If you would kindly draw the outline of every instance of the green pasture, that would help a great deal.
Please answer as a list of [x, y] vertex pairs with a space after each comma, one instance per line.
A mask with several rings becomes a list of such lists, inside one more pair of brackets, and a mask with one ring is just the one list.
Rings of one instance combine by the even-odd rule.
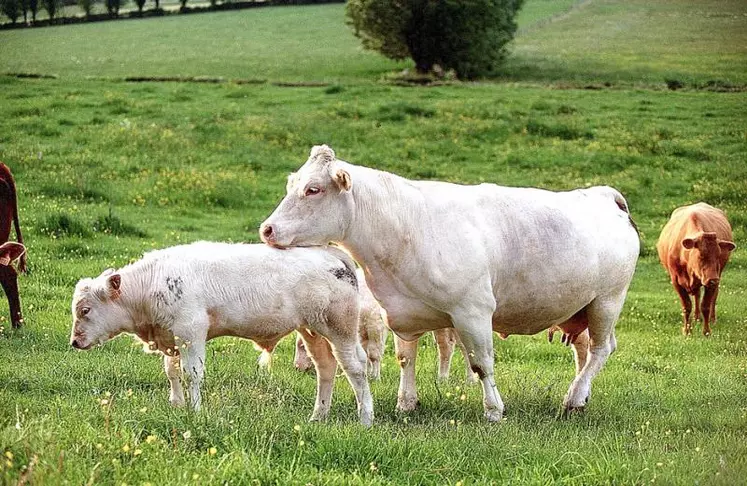
[[[528, 0], [504, 79], [429, 87], [398, 87], [386, 80], [411, 64], [391, 62], [361, 50], [344, 24], [343, 5], [274, 8], [0, 32], [0, 71], [57, 74], [59, 79], [22, 79], [0, 75], [0, 159], [11, 167], [18, 183], [21, 222], [29, 252], [29, 274], [19, 277], [26, 323], [20, 331], [9, 330], [6, 304], [0, 304], [0, 455], [0, 484], [570, 484], [744, 484], [747, 473], [747, 119], [745, 108], [747, 8], [740, 2], [702, 0], [698, 2], [597, 0], [582, 3]], [[642, 237], [642, 255], [617, 329], [618, 349], [596, 379], [587, 411], [562, 421], [555, 416], [573, 375], [571, 350], [540, 335], [496, 340], [496, 381], [507, 408], [503, 424], [484, 424], [480, 387], [464, 385], [461, 355], [455, 356], [450, 381], [437, 384], [435, 348], [430, 337], [422, 338], [418, 366], [420, 409], [405, 415], [394, 412], [399, 370], [389, 341], [381, 382], [372, 383], [376, 420], [370, 431], [357, 424], [353, 394], [343, 377], [338, 378], [330, 420], [325, 424], [307, 424], [313, 405], [315, 378], [292, 369], [293, 339], [281, 342], [271, 374], [258, 369], [252, 343], [223, 337], [210, 343], [201, 413], [170, 408], [161, 362], [125, 337], [84, 353], [69, 347], [70, 299], [76, 280], [137, 259], [147, 250], [201, 239], [257, 242], [257, 228], [284, 194], [285, 176], [305, 161], [311, 144], [331, 144], [340, 158], [414, 178], [568, 189], [597, 184], [614, 185], [626, 195]], [[679, 305], [653, 249], [660, 230], [674, 207], [703, 200], [727, 210], [738, 247], [723, 277], [713, 337], [682, 337]], [[127, 83], [118, 79], [130, 75], [207, 76], [268, 81], [259, 84]], [[324, 82], [319, 86], [283, 87], [276, 82]], [[664, 80], [679, 79], [685, 88], [668, 91]]]

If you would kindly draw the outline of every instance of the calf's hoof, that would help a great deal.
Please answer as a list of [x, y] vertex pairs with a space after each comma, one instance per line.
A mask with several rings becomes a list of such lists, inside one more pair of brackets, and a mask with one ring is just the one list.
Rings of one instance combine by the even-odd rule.
[[360, 422], [365, 428], [369, 428], [372, 427], [374, 418], [373, 413], [361, 413], [360, 416]]
[[170, 398], [169, 402], [171, 406], [177, 408], [181, 408], [185, 406], [185, 402], [184, 399]]
[[580, 406], [576, 407], [572, 406], [563, 406], [558, 414], [558, 418], [563, 419], [567, 419], [574, 415], [579, 415], [585, 411], [585, 406]]

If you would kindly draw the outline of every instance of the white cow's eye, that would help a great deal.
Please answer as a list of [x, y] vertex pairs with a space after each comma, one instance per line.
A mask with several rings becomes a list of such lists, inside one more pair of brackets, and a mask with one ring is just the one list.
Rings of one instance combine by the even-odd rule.
[[320, 193], [322, 191], [317, 187], [311, 186], [306, 189], [305, 194], [306, 196], [310, 196], [315, 195]]
[[85, 316], [90, 312], [91, 308], [89, 307], [82, 307], [80, 311], [81, 316]]

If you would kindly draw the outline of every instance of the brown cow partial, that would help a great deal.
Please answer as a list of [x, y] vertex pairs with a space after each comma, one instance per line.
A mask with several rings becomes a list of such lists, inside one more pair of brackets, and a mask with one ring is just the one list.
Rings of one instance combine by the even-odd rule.
[[[684, 323], [682, 331], [686, 336], [691, 334], [691, 314], [692, 306], [690, 295], [694, 296], [695, 304], [695, 321], [703, 316], [703, 334], [708, 337], [711, 333], [710, 323], [716, 321], [716, 302], [721, 274], [735, 246], [733, 242], [731, 227], [723, 211], [704, 203], [699, 203], [692, 205], [678, 208], [673, 211], [670, 219], [664, 227], [657, 244], [660, 261], [670, 275], [672, 283], [682, 302]], [[701, 306], [700, 287], [705, 287]]]
[[[20, 228], [18, 214], [15, 182], [9, 168], [4, 164], [0, 162], [0, 243], [4, 243], [0, 247], [0, 282], [6, 294], [9, 304], [12, 326], [17, 329], [23, 321], [18, 290], [16, 269], [12, 266], [12, 262], [18, 259], [18, 271], [26, 272], [26, 258], [22, 235]], [[15, 225], [15, 230], [18, 243], [5, 244], [9, 241], [11, 230], [11, 224]]]

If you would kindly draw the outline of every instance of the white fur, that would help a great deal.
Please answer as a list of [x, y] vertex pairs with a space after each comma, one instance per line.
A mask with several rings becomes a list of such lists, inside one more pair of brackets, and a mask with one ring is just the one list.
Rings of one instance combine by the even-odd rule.
[[317, 368], [318, 385], [316, 403], [312, 419], [319, 420], [326, 418], [330, 404], [336, 356], [355, 391], [361, 422], [369, 426], [373, 419], [372, 400], [365, 374], [365, 355], [358, 339], [358, 299], [356, 289], [350, 282], [337, 277], [334, 272], [353, 271], [354, 263], [344, 252], [333, 248], [278, 250], [262, 245], [228, 244], [200, 242], [147, 253], [143, 259], [116, 272], [108, 271], [94, 279], [82, 279], [75, 288], [72, 305], [73, 317], [72, 344], [84, 350], [122, 333], [136, 334], [152, 350], [163, 353], [165, 369], [171, 385], [170, 401], [179, 406], [184, 400], [177, 372], [179, 362], [190, 383], [191, 403], [196, 410], [200, 405], [200, 383], [204, 373], [206, 341], [219, 336], [234, 336], [251, 339], [264, 349], [272, 349], [281, 338], [294, 330], [301, 332]]
[[308, 161], [289, 180], [287, 195], [259, 231], [265, 243], [281, 247], [319, 245], [335, 242], [346, 248], [363, 267], [371, 291], [387, 312], [389, 327], [398, 335], [397, 352], [402, 368], [398, 408], [408, 410], [417, 404], [414, 368], [417, 339], [427, 331], [454, 326], [467, 350], [472, 368], [481, 375], [486, 418], [500, 421], [504, 407], [494, 383], [492, 330], [501, 334], [533, 334], [566, 321], [584, 308], [589, 321], [589, 357], [571, 385], [564, 401], [566, 409], [582, 408], [589, 396], [591, 381], [612, 351], [615, 325], [633, 275], [639, 250], [639, 239], [627, 213], [618, 206], [628, 207], [621, 195], [613, 188], [601, 187], [565, 192], [487, 185], [469, 186], [427, 181], [412, 181], [387, 173], [337, 160], [328, 146], [314, 147]]

